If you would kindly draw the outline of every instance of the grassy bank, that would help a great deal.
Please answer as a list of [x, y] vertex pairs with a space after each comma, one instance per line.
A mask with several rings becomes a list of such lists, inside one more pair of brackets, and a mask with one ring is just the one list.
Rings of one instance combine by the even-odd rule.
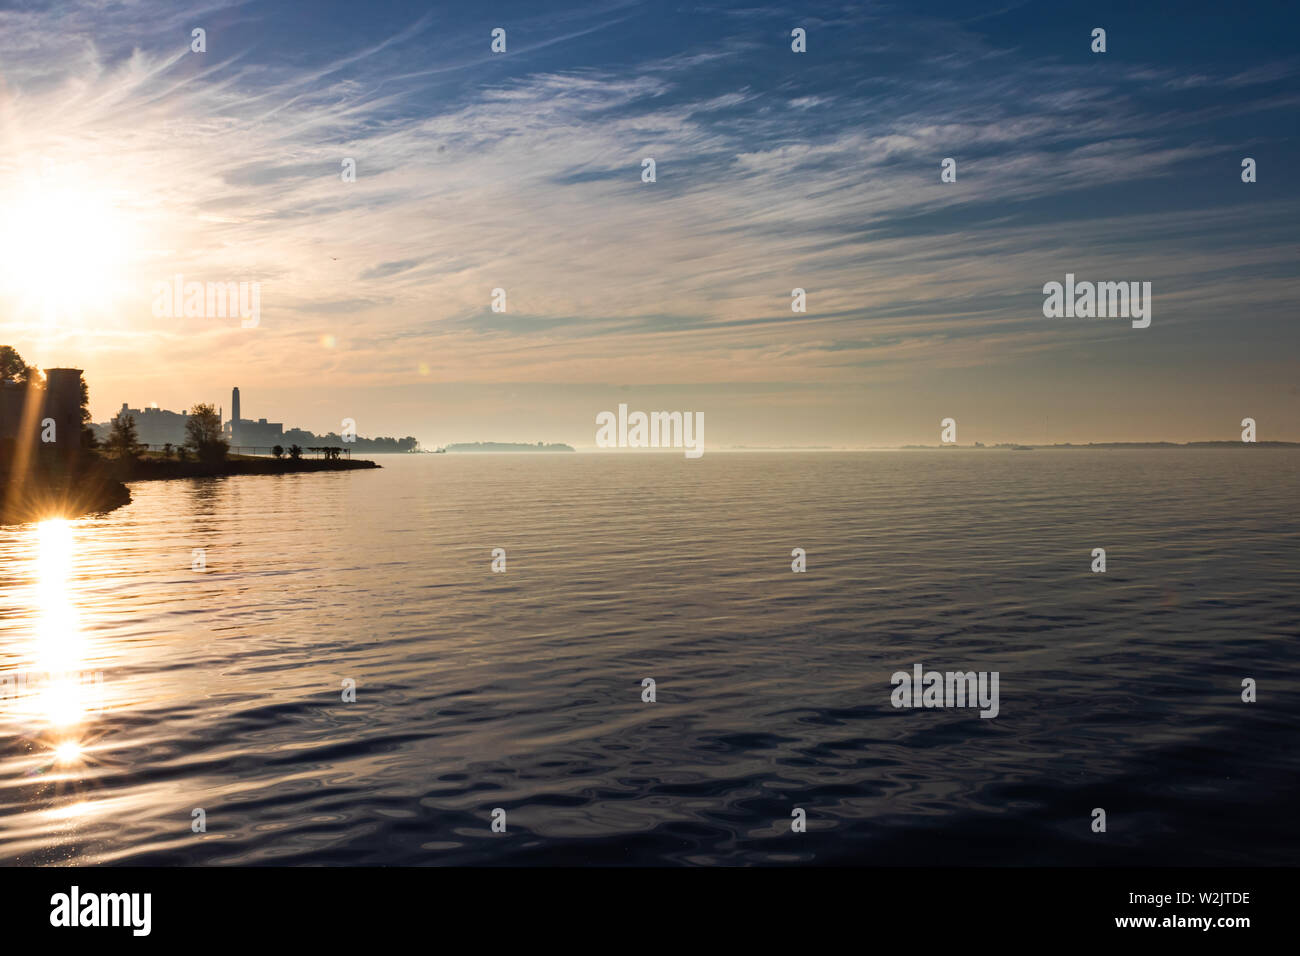
[[131, 461], [107, 462], [115, 478], [124, 482], [162, 479], [216, 477], [240, 475], [271, 475], [308, 472], [340, 471], [379, 468], [379, 464], [368, 460], [270, 458], [232, 455], [220, 462], [181, 461], [150, 455]]
[[130, 502], [131, 494], [125, 483], [134, 481], [343, 471], [378, 468], [376, 463], [368, 460], [280, 459], [232, 455], [220, 462], [181, 461], [150, 454], [135, 460], [104, 459], [96, 455], [82, 461], [76, 473], [70, 474], [37, 465], [21, 474], [0, 470], [0, 524], [13, 524], [45, 520], [54, 517], [68, 518], [110, 511]]

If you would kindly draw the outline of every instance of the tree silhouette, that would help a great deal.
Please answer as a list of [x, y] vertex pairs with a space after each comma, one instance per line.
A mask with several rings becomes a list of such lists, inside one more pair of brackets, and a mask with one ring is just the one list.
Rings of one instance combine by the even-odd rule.
[[80, 381], [80, 400], [81, 428], [80, 441], [82, 449], [88, 450], [96, 448], [99, 443], [91, 424], [92, 417], [89, 407], [89, 393], [88, 384], [83, 375]]
[[202, 462], [215, 463], [224, 461], [230, 445], [223, 439], [220, 418], [212, 404], [208, 403], [199, 403], [192, 408], [186, 423], [186, 446], [194, 450], [197, 458]]
[[16, 350], [9, 345], [0, 346], [0, 382], [12, 381], [25, 385], [30, 384], [37, 379], [37, 368], [27, 365]]
[[107, 443], [107, 449], [119, 459], [136, 460], [141, 450], [141, 446], [139, 442], [134, 418], [125, 412], [121, 412], [111, 421], [111, 430]]

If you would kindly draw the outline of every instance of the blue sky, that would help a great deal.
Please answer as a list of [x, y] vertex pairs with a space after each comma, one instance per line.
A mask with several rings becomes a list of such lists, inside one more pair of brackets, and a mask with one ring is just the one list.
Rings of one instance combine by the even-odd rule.
[[[593, 441], [595, 413], [617, 405], [706, 411], [711, 444], [865, 446], [937, 441], [939, 418], [957, 417], [961, 442], [1236, 438], [1248, 414], [1266, 438], [1299, 440], [1296, 144], [1300, 97], [1297, 14], [1285, 4], [959, 4], [652, 5], [648, 4], [58, 3], [0, 7], [0, 200], [71, 194], [92, 225], [55, 220], [59, 232], [100, 238], [50, 242], [53, 276], [29, 264], [42, 245], [12, 216], [0, 272], [0, 338], [40, 364], [85, 367], [98, 419], [125, 402], [180, 408], [242, 388], [246, 413], [326, 431], [351, 416], [363, 434], [414, 434], [427, 445], [464, 440]], [[1153, 325], [1138, 331], [1122, 321], [1044, 319], [1042, 285], [1072, 272], [1082, 279], [1151, 281]], [[151, 315], [150, 284], [178, 273], [195, 280], [261, 283], [261, 324]], [[942, 158], [957, 159], [957, 183], [940, 183]], [[1240, 182], [1244, 156], [1258, 161], [1258, 183]], [[807, 313], [790, 312], [792, 288], [807, 289]], [[206, 29], [206, 53], [189, 51], [191, 28]], [[1092, 28], [1107, 30], [1107, 53], [1090, 52]], [[807, 53], [790, 51], [792, 28], [807, 30]], [[507, 312], [490, 311], [493, 288], [507, 290]], [[641, 182], [642, 158], [655, 158], [657, 182]], [[506, 29], [506, 53], [489, 50], [494, 27]], [[356, 159], [356, 183], [339, 178], [342, 158]]]

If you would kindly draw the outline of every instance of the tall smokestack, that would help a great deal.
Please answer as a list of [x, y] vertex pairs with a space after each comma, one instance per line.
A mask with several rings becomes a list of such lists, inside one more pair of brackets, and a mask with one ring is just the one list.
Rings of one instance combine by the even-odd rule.
[[231, 431], [231, 440], [232, 444], [238, 444], [238, 429], [240, 418], [240, 394], [238, 386], [232, 389], [232, 408]]

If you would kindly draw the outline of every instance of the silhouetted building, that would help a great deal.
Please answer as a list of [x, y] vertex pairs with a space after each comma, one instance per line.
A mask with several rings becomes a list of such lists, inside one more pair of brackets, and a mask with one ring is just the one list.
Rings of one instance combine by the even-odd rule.
[[[180, 413], [154, 407], [139, 409], [131, 408], [124, 402], [121, 407], [120, 414], [124, 414], [133, 419], [136, 426], [138, 442], [148, 445], [182, 445], [186, 439], [185, 430], [188, 414], [184, 411]], [[102, 438], [107, 438], [111, 430], [111, 421], [95, 427]]]
[[239, 439], [240, 409], [240, 394], [238, 386], [232, 389], [232, 408], [231, 431], [231, 440], [232, 444], [237, 444]]
[[239, 387], [233, 387], [232, 392], [232, 419], [224, 425], [224, 431], [232, 446], [253, 447], [271, 447], [277, 444], [281, 444], [284, 437], [283, 430], [283, 423], [271, 422], [264, 418], [253, 420], [242, 419], [240, 415], [241, 404]]
[[81, 392], [82, 370], [69, 368], [51, 368], [45, 370], [44, 387], [37, 383], [0, 382], [0, 441], [5, 441], [11, 453], [16, 453], [18, 443], [32, 448], [38, 444], [48, 446], [72, 459], [81, 451]]
[[247, 447], [270, 446], [280, 443], [283, 437], [283, 423], [268, 422], [264, 417], [255, 421], [249, 420], [241, 420], [239, 425], [240, 445]]
[[81, 398], [82, 370], [70, 368], [45, 368], [46, 379], [44, 419], [54, 419], [58, 444], [75, 450], [80, 448], [81, 420]]
[[2, 381], [0, 385], [0, 440], [15, 440], [20, 433], [25, 415], [25, 409], [29, 395], [35, 396], [37, 392], [29, 390], [28, 386], [12, 381]]

